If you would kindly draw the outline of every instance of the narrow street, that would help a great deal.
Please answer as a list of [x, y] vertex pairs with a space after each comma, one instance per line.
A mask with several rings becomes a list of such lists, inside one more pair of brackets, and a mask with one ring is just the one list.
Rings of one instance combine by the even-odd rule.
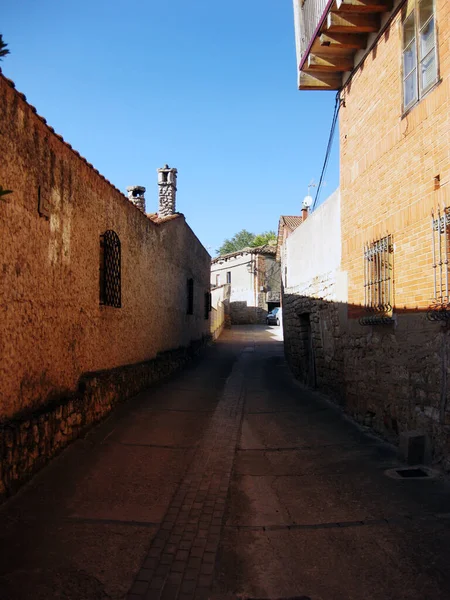
[[189, 368], [118, 408], [104, 423], [73, 444], [0, 509], [0, 600], [103, 599], [155, 600], [160, 599], [303, 598], [313, 600], [434, 600], [450, 598], [450, 491], [443, 478], [405, 479], [388, 477], [384, 471], [400, 466], [394, 449], [351, 423], [320, 395], [303, 389], [292, 377], [284, 360], [280, 327], [237, 326], [226, 332]]

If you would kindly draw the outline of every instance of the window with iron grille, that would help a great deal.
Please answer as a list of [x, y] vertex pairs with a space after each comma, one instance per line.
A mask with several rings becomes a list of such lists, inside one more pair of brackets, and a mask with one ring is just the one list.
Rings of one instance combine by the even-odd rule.
[[438, 80], [438, 64], [435, 13], [435, 0], [408, 0], [405, 5], [406, 16], [403, 21], [402, 26], [403, 37], [402, 44], [403, 80], [403, 107], [405, 111], [414, 105]]
[[[393, 246], [391, 236], [389, 235], [376, 241], [366, 244], [364, 250], [364, 282], [365, 298], [364, 302], [367, 312], [384, 319], [390, 319], [392, 316], [392, 296]], [[373, 324], [369, 321], [361, 324]]]
[[187, 278], [187, 311], [186, 311], [188, 315], [192, 315], [194, 311], [194, 282], [193, 278], [189, 278], [188, 280]]
[[226, 273], [226, 278], [227, 284], [231, 284], [231, 271], [230, 271]]
[[[432, 247], [434, 282], [434, 294], [431, 309], [440, 313], [443, 317], [448, 318], [448, 311], [450, 306], [449, 291], [449, 260], [450, 250], [449, 246], [450, 242], [450, 208], [444, 208], [432, 213]], [[437, 312], [430, 320], [436, 320]]]
[[117, 308], [121, 308], [121, 246], [119, 236], [112, 230], [107, 230], [104, 234], [100, 236], [100, 304]]

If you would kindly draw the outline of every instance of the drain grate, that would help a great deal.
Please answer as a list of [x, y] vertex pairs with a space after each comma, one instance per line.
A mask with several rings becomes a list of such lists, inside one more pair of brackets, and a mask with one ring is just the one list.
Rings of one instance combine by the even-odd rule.
[[408, 479], [409, 480], [430, 480], [434, 479], [440, 475], [437, 471], [426, 466], [417, 465], [410, 467], [404, 467], [387, 469], [384, 473], [389, 477], [393, 479], [400, 480]]
[[427, 472], [420, 468], [412, 468], [410, 469], [398, 469], [396, 470], [399, 475], [403, 478], [425, 478], [430, 476]]

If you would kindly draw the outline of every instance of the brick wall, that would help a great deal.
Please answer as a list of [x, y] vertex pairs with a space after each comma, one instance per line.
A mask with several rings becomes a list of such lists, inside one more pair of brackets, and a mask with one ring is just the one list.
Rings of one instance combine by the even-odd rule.
[[[348, 282], [347, 296], [330, 297], [329, 290], [332, 283], [321, 266], [315, 277], [311, 272], [318, 264], [318, 256], [312, 254], [307, 278], [295, 261], [301, 254], [301, 240], [295, 241], [314, 214], [287, 239], [288, 283], [292, 287], [285, 291], [285, 330], [291, 363], [301, 379], [305, 380], [307, 372], [305, 340], [310, 338], [316, 360], [316, 385], [327, 390], [356, 418], [395, 440], [402, 431], [420, 429], [427, 431], [432, 439], [435, 459], [450, 469], [450, 330], [447, 324], [427, 320], [427, 310], [434, 296], [431, 236], [431, 211], [450, 205], [450, 3], [446, 0], [436, 0], [440, 81], [425, 97], [406, 113], [402, 115], [401, 32], [401, 11], [393, 20], [342, 91], [343, 104], [340, 110], [340, 126], [341, 260], [339, 269]], [[394, 320], [390, 325], [361, 326], [358, 318], [364, 314], [364, 245], [388, 234], [393, 235], [393, 288]], [[314, 247], [321, 247], [322, 228], [316, 227]], [[293, 320], [294, 335], [287, 331], [286, 310]], [[324, 344], [328, 346], [329, 364], [321, 363]], [[297, 244], [298, 252], [289, 254], [290, 239]], [[311, 332], [305, 337], [307, 326]]]
[[[438, 40], [441, 82], [406, 115], [402, 116], [401, 38], [401, 11], [396, 17], [350, 82], [344, 89], [342, 95], [345, 103], [340, 112], [341, 183], [342, 211], [342, 265], [349, 278], [349, 303], [356, 305], [364, 301], [362, 248], [364, 243], [392, 233], [395, 246], [394, 259], [395, 303], [398, 308], [428, 308], [433, 292], [433, 280], [430, 221], [432, 208], [450, 203], [450, 24], [450, 6], [447, 0], [437, 0]], [[440, 175], [440, 188], [435, 190], [435, 178]]]
[[[442, 458], [450, 466], [448, 387], [449, 376], [449, 332], [447, 327], [427, 320], [426, 311], [433, 299], [433, 262], [431, 242], [431, 210], [450, 204], [450, 6], [447, 0], [437, 0], [438, 49], [441, 81], [406, 114], [402, 114], [401, 40], [401, 11], [395, 18], [343, 91], [344, 104], [340, 110], [342, 266], [348, 277], [348, 322], [343, 333], [346, 407], [351, 413], [367, 420], [379, 430], [396, 436], [402, 430], [425, 428], [433, 437], [436, 459]], [[394, 242], [393, 263], [393, 298], [395, 321], [393, 325], [360, 327], [357, 320], [364, 298], [363, 245], [391, 233]], [[440, 177], [440, 186], [435, 185], [435, 176]]]

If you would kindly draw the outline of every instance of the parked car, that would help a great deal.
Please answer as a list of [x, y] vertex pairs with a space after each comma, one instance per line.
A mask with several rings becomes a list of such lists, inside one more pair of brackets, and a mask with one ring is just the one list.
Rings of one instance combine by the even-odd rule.
[[266, 318], [266, 324], [269, 325], [278, 325], [278, 327], [281, 323], [282, 315], [282, 310], [280, 307], [276, 307], [270, 312], [268, 314]]

